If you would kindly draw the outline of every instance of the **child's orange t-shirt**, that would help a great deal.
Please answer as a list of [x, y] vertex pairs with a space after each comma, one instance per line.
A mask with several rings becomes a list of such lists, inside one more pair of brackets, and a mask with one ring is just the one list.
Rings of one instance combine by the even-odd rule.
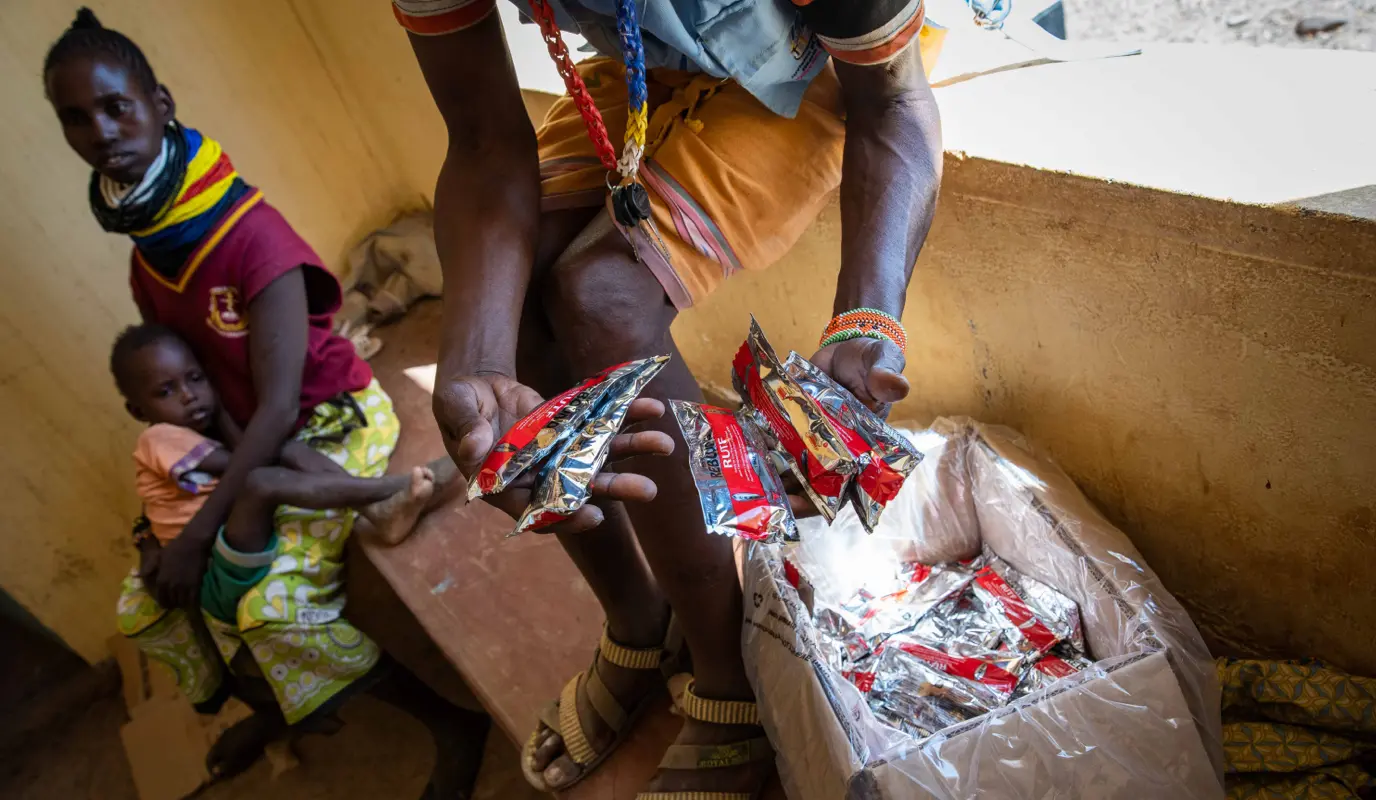
[[139, 437], [134, 454], [136, 469], [136, 489], [143, 503], [143, 512], [150, 522], [153, 534], [161, 543], [167, 543], [176, 537], [204, 503], [208, 495], [218, 483], [218, 478], [197, 470], [203, 460], [222, 445], [190, 429], [164, 423], [149, 426]]

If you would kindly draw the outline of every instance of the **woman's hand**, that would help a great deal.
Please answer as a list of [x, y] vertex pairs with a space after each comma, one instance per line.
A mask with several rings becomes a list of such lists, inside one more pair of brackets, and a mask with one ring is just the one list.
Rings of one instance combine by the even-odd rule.
[[829, 345], [819, 350], [810, 360], [864, 403], [883, 418], [887, 418], [891, 405], [905, 398], [911, 389], [902, 373], [906, 362], [902, 351], [888, 339], [857, 338]]
[[[219, 527], [218, 523], [204, 518], [199, 512], [187, 524], [177, 537], [162, 547], [149, 590], [158, 603], [167, 609], [180, 608], [193, 608], [198, 606], [200, 587], [207, 565], [208, 553]], [[202, 529], [211, 526], [208, 532]]]
[[[432, 406], [446, 448], [465, 478], [471, 477], [503, 434], [513, 425], [538, 407], [543, 400], [537, 392], [506, 375], [488, 373], [454, 379], [436, 387]], [[651, 480], [641, 475], [601, 472], [593, 481], [592, 492], [603, 499], [630, 502], [646, 502], [654, 498], [657, 488]], [[673, 452], [673, 440], [663, 432], [620, 433], [612, 442], [609, 461], [641, 455], [667, 455]], [[529, 504], [534, 478], [533, 474], [527, 474], [502, 493], [486, 498], [488, 502], [514, 518], [518, 517]], [[548, 532], [575, 533], [588, 530], [602, 523], [602, 511], [593, 505], [588, 505], [563, 522], [551, 527]], [[653, 399], [638, 399], [632, 403], [625, 425], [631, 425], [660, 417], [664, 412], [663, 404]]]
[[140, 560], [138, 571], [138, 576], [145, 586], [151, 586], [155, 581], [155, 577], [158, 571], [162, 552], [161, 546], [156, 539], [149, 539], [139, 544]]

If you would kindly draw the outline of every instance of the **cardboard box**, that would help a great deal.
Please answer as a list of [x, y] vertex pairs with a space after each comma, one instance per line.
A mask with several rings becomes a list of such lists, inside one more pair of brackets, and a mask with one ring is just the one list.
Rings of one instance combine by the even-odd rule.
[[132, 720], [121, 728], [121, 737], [140, 800], [179, 800], [193, 793], [210, 780], [204, 764], [209, 747], [200, 717], [183, 697], [159, 697], [145, 700]]
[[785, 576], [777, 547], [754, 547], [745, 567], [746, 616], [742, 649], [786, 791], [793, 800], [832, 800], [844, 797], [961, 800], [968, 798], [1223, 798], [1219, 690], [1210, 655], [1193, 623], [1121, 532], [1096, 512], [1067, 476], [1011, 431], [966, 421], [938, 422], [943, 435], [889, 509], [873, 537], [838, 520], [833, 529], [813, 531], [825, 555], [817, 560], [843, 572], [856, 557], [937, 562], [969, 557], [985, 546], [1025, 574], [1057, 588], [1079, 604], [1089, 650], [1099, 663], [1042, 691], [920, 741], [878, 723], [858, 689], [835, 672], [821, 656], [810, 614]]
[[[121, 727], [121, 737], [140, 800], [177, 800], [193, 793], [210, 780], [204, 762], [214, 743], [224, 731], [252, 714], [252, 710], [238, 699], [230, 698], [216, 715], [200, 715], [177, 688], [174, 674], [168, 667], [144, 655], [130, 639], [117, 634], [109, 640], [108, 647], [120, 669], [124, 698], [131, 721]], [[287, 742], [276, 742], [268, 748], [274, 777], [300, 764]]]

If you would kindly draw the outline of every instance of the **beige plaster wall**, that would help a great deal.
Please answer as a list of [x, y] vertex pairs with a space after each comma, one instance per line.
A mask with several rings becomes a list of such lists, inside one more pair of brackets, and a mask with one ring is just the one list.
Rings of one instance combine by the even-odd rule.
[[[1219, 654], [1255, 652], [1319, 656], [1366, 674], [1376, 674], [1376, 259], [1376, 225], [1279, 209], [1241, 206], [948, 155], [940, 211], [918, 265], [905, 316], [913, 396], [893, 412], [898, 421], [961, 413], [1017, 427], [1047, 449], [1115, 523], [1124, 528], [1166, 584], [1184, 602]], [[755, 313], [777, 346], [807, 351], [826, 322], [839, 248], [839, 221], [834, 204], [783, 262], [764, 274], [746, 274], [680, 320], [674, 333], [686, 357], [709, 385], [729, 386], [728, 354], [739, 342], [748, 312]]]

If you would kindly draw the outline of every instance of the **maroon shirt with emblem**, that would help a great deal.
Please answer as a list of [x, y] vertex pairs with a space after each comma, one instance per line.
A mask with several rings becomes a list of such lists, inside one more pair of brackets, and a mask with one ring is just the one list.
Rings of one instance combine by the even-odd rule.
[[372, 379], [371, 367], [357, 356], [350, 342], [332, 333], [331, 320], [341, 303], [341, 288], [333, 275], [321, 265], [318, 255], [299, 237], [277, 210], [264, 201], [256, 188], [245, 195], [203, 241], [174, 279], [153, 271], [135, 247], [131, 257], [131, 283], [134, 299], [145, 320], [168, 326], [187, 341], [199, 357], [228, 412], [239, 425], [246, 426], [257, 405], [250, 363], [247, 307], [258, 293], [280, 276], [299, 266], [304, 272], [308, 297], [309, 336], [302, 382], [298, 427], [306, 422], [316, 405], [341, 393], [364, 389]]

